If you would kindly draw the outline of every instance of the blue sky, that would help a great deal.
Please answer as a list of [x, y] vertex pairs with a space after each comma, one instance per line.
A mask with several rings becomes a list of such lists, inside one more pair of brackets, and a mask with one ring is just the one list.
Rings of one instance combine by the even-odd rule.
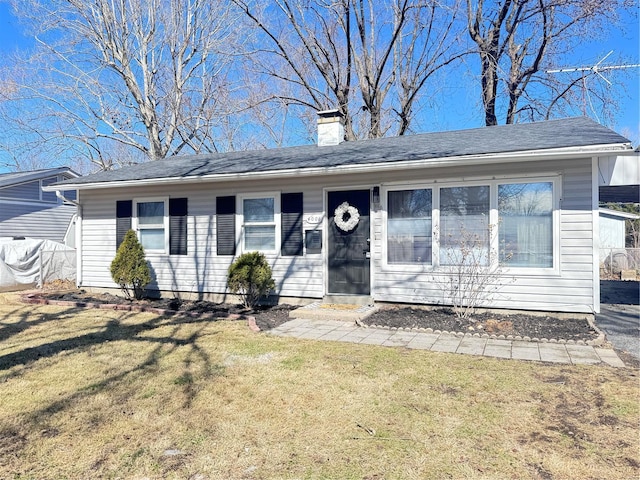
[[[481, 127], [483, 119], [476, 108], [469, 108], [470, 104], [479, 104], [479, 91], [470, 91], [467, 83], [467, 89], [460, 86], [443, 86], [446, 100], [439, 106], [425, 114], [426, 119], [415, 125], [414, 131], [436, 131]], [[570, 67], [590, 66], [595, 64], [612, 49], [613, 53], [602, 65], [635, 64], [640, 63], [640, 25], [637, 17], [628, 19], [623, 29], [613, 28], [607, 42], [585, 43], [580, 50], [573, 52]], [[610, 127], [629, 138], [637, 145], [640, 143], [640, 67], [623, 71], [609, 72], [607, 76], [616, 92], [624, 101], [619, 112], [615, 115], [614, 122]], [[0, 0], [0, 68], [7, 64], [8, 56], [17, 51], [27, 49], [33, 44], [33, 39], [28, 36], [17, 19], [12, 16], [9, 5]], [[604, 81], [591, 76], [588, 81]], [[588, 104], [585, 100], [584, 108], [588, 109]]]
[[12, 52], [29, 44], [30, 40], [24, 36], [18, 20], [14, 18], [11, 14], [10, 6], [5, 3], [0, 3], [0, 52], [3, 57]]

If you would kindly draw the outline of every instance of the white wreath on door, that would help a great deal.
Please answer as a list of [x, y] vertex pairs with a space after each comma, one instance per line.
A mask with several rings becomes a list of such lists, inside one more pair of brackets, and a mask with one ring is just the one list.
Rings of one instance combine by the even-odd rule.
[[334, 214], [334, 220], [337, 227], [344, 232], [350, 232], [358, 225], [360, 217], [359, 210], [345, 201], [336, 208]]

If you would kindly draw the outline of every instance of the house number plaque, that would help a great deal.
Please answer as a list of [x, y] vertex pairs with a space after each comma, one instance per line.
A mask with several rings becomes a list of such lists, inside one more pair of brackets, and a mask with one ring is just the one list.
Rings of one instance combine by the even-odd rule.
[[305, 224], [314, 226], [316, 225], [320, 225], [323, 219], [323, 215], [307, 215], [304, 219]]

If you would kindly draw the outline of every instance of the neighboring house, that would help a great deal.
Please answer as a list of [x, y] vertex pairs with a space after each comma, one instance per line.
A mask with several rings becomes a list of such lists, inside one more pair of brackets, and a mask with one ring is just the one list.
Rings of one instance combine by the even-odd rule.
[[[78, 174], [65, 167], [31, 171], [0, 174], [0, 238], [21, 237], [48, 240], [66, 244], [73, 247], [75, 243], [75, 236], [73, 232], [73, 222], [77, 207], [58, 198], [55, 192], [45, 192], [41, 188], [61, 181], [78, 178]], [[75, 190], [63, 192], [67, 199], [74, 200], [76, 195]]]
[[629, 140], [586, 118], [578, 118], [340, 143], [344, 129], [335, 111], [319, 113], [319, 144], [269, 150], [170, 158], [61, 182], [45, 190], [77, 189], [80, 207], [78, 284], [84, 288], [116, 288], [108, 268], [127, 229], [134, 229], [142, 241], [155, 279], [152, 288], [165, 292], [196, 292], [213, 299], [224, 299], [228, 266], [243, 252], [262, 250], [272, 265], [279, 301], [302, 302], [323, 299], [334, 302], [350, 300], [423, 304], [450, 304], [449, 293], [441, 287], [456, 271], [456, 255], [471, 250], [478, 262], [503, 269], [498, 290], [486, 307], [593, 313], [599, 310], [598, 206], [599, 158], [631, 150]]
[[606, 208], [599, 208], [599, 215], [600, 249], [624, 249], [626, 246], [626, 224], [627, 220], [638, 220], [640, 216], [631, 213], [614, 210]]
[[[608, 275], [615, 274], [625, 270], [634, 270], [638, 269], [640, 257], [640, 250], [626, 247], [626, 223], [627, 221], [640, 219], [640, 215], [604, 208], [599, 208], [599, 214], [600, 262], [604, 268], [603, 272]], [[625, 279], [635, 278], [635, 272], [632, 276]]]

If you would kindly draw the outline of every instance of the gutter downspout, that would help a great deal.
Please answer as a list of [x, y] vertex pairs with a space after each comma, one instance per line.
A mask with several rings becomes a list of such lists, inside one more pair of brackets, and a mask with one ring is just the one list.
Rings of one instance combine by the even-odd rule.
[[[82, 283], [82, 227], [83, 211], [82, 206], [79, 201], [66, 198], [60, 190], [55, 190], [56, 197], [77, 207], [77, 216], [75, 233], [76, 255], [76, 287], [81, 287]], [[78, 197], [81, 192], [77, 192]]]

